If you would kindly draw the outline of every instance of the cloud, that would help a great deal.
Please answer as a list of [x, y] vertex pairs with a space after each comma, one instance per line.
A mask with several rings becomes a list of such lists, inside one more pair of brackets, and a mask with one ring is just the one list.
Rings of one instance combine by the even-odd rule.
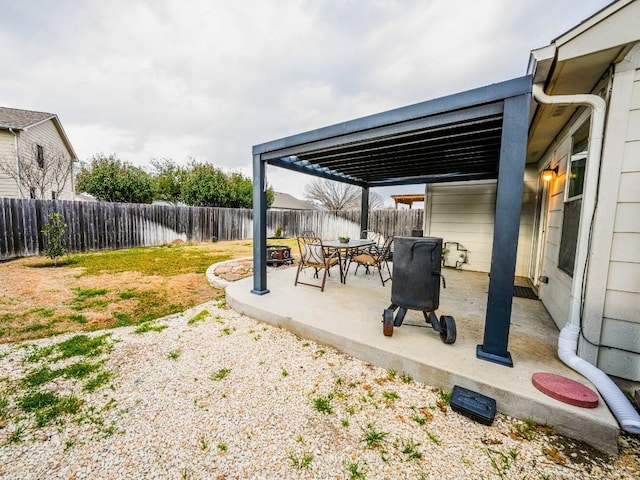
[[[589, 0], [579, 3], [568, 0], [516, 2], [505, 0], [396, 0], [240, 0], [233, 2], [218, 0], [139, 0], [28, 2], [1, 0], [0, 53], [6, 71], [0, 78], [0, 105], [58, 113], [79, 156], [84, 160], [99, 152], [119, 154], [120, 158], [142, 165], [152, 157], [170, 157], [183, 162], [190, 156], [227, 168], [251, 172], [251, 148], [254, 144], [525, 74], [529, 51], [548, 42], [606, 4], [607, 0]], [[300, 196], [305, 182], [290, 172], [269, 174], [281, 189]]]

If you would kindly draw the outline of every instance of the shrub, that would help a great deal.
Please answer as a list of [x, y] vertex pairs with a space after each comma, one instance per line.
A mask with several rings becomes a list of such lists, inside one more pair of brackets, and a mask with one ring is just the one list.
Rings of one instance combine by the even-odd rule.
[[64, 239], [66, 232], [67, 224], [63, 222], [61, 213], [49, 213], [49, 223], [43, 227], [42, 232], [48, 236], [48, 244], [45, 250], [45, 255], [53, 260], [55, 266], [57, 266], [57, 259], [67, 253], [67, 250], [64, 245]]

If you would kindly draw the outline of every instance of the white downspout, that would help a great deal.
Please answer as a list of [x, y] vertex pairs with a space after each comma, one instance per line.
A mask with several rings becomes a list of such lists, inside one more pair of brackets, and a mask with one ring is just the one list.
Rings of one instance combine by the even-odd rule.
[[585, 105], [592, 109], [592, 113], [586, 170], [586, 178], [583, 190], [581, 218], [576, 249], [574, 273], [571, 292], [568, 321], [560, 333], [558, 343], [558, 356], [566, 364], [587, 378], [598, 390], [624, 431], [634, 434], [640, 434], [640, 417], [625, 395], [607, 375], [595, 366], [576, 355], [578, 339], [580, 332], [580, 322], [583, 288], [583, 280], [586, 269], [591, 222], [595, 209], [605, 121], [606, 103], [601, 97], [591, 94], [562, 95], [552, 96], [547, 95], [542, 84], [534, 84], [532, 90], [534, 99], [541, 104]]
[[19, 148], [18, 134], [12, 129], [14, 128], [9, 127], [8, 131], [14, 135], [14, 147], [16, 162], [16, 170], [17, 192], [18, 199], [22, 199], [21, 183], [20, 176]]

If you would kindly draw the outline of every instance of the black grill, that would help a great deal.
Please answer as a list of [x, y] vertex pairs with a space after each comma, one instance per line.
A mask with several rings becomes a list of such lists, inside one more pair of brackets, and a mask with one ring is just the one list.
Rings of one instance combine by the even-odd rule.
[[[393, 327], [401, 327], [408, 308], [422, 311], [426, 320], [440, 336], [444, 343], [454, 343], [456, 339], [456, 330], [454, 317], [442, 315], [438, 321], [435, 311], [439, 306], [440, 294], [441, 270], [442, 258], [442, 239], [433, 237], [395, 237], [394, 241], [393, 276], [391, 300], [392, 304], [383, 312], [383, 334], [390, 337], [393, 333]], [[399, 310], [394, 320], [393, 316], [395, 309]]]
[[395, 237], [392, 292], [391, 301], [395, 305], [409, 309], [435, 311], [439, 306], [442, 246], [442, 239], [427, 237]]

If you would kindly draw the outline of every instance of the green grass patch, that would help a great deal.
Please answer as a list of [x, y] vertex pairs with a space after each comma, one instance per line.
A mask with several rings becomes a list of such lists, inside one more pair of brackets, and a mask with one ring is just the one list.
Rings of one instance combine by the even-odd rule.
[[116, 311], [111, 314], [117, 321], [110, 325], [110, 328], [115, 328], [133, 325], [135, 323], [131, 315], [125, 312]]
[[50, 329], [54, 324], [55, 322], [51, 321], [50, 322], [44, 323], [38, 323], [32, 324], [22, 328], [20, 331], [21, 333], [36, 332]]
[[210, 375], [210, 379], [216, 381], [217, 381], [221, 380], [225, 378], [231, 373], [231, 369], [226, 368], [222, 368]]
[[116, 273], [132, 271], [136, 271], [146, 275], [157, 275], [167, 277], [188, 273], [204, 273], [211, 264], [227, 260], [233, 257], [229, 254], [212, 254], [193, 245], [166, 245], [168, 246], [137, 248], [86, 254], [71, 255], [66, 266], [84, 268], [82, 275], [97, 275], [105, 273]]
[[382, 395], [386, 400], [393, 401], [398, 400], [400, 397], [398, 393], [394, 391], [383, 391]]
[[104, 370], [99, 372], [96, 376], [90, 379], [84, 384], [83, 389], [85, 391], [91, 393], [93, 392], [107, 383], [113, 378], [113, 373], [107, 370]]
[[34, 388], [45, 384], [61, 375], [60, 370], [51, 370], [48, 366], [44, 366], [36, 370], [32, 371], [20, 380], [20, 384], [26, 387]]
[[193, 324], [206, 320], [207, 317], [210, 316], [210, 312], [206, 309], [201, 311], [193, 317], [189, 319], [187, 323], [189, 324]]
[[5, 313], [1, 315], [0, 316], [0, 322], [7, 322], [12, 320], [18, 317], [18, 315], [17, 314], [9, 313]]
[[88, 323], [88, 320], [86, 316], [82, 314], [71, 314], [73, 315], [68, 315], [66, 318], [72, 321], [81, 324], [85, 325], [84, 324]]
[[0, 420], [5, 420], [9, 418], [9, 413], [8, 409], [9, 405], [9, 399], [4, 393], [0, 393]]
[[333, 413], [333, 407], [331, 404], [333, 397], [332, 393], [325, 396], [320, 396], [314, 399], [313, 402], [314, 409], [321, 413], [329, 415]]
[[73, 415], [79, 412], [82, 402], [76, 395], [60, 396], [51, 392], [37, 392], [21, 398], [18, 402], [18, 404], [22, 410], [28, 413], [35, 412], [36, 423], [37, 427], [42, 427], [54, 420], [64, 415]]
[[448, 392], [441, 389], [440, 388], [437, 392], [441, 402], [445, 405], [449, 405], [451, 400], [452, 392]]
[[48, 318], [52, 317], [55, 313], [55, 311], [56, 310], [42, 307], [37, 307], [30, 310], [29, 310], [28, 314], [38, 315], [39, 316], [43, 318]]
[[83, 356], [94, 357], [100, 355], [107, 350], [111, 350], [111, 344], [108, 342], [109, 334], [105, 334], [95, 337], [90, 337], [86, 335], [77, 335], [65, 341], [54, 345], [55, 349], [60, 353], [56, 360], [66, 359], [75, 356]]
[[142, 323], [135, 329], [134, 333], [139, 334], [150, 332], [160, 332], [169, 327], [166, 325], [156, 325], [148, 321], [143, 323]]
[[84, 361], [71, 364], [66, 367], [62, 369], [62, 376], [66, 378], [70, 378], [81, 379], [86, 377], [96, 371], [102, 366], [102, 362], [93, 363]]
[[385, 442], [389, 432], [377, 431], [372, 424], [368, 424], [363, 436], [361, 440], [365, 444], [367, 448], [375, 448], [381, 446], [383, 442]]
[[128, 290], [118, 294], [119, 297], [124, 300], [138, 297], [139, 296], [138, 292], [137, 292], [133, 290]]
[[85, 289], [79, 287], [75, 288], [70, 289], [77, 295], [72, 301], [78, 303], [86, 301], [88, 299], [107, 294], [109, 290], [105, 288], [89, 288]]
[[293, 467], [299, 470], [305, 469], [309, 468], [314, 458], [313, 454], [310, 452], [303, 452], [299, 458], [295, 453], [289, 453], [289, 458], [291, 462]]

